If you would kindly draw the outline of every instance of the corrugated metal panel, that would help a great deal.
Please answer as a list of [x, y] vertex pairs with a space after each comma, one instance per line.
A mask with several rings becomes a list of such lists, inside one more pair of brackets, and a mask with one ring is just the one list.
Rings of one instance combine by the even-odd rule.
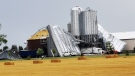
[[102, 34], [102, 35], [104, 39], [104, 43], [107, 43], [105, 42], [110, 41], [116, 51], [117, 50], [119, 52], [121, 52], [124, 48], [126, 45], [126, 43], [122, 41], [121, 40], [116, 38], [116, 37], [109, 33], [105, 30], [104, 30], [102, 26], [98, 24], [98, 30], [100, 33], [98, 34]]
[[[53, 49], [57, 49], [57, 53], [59, 53], [56, 55], [62, 57], [63, 56], [67, 53], [69, 53], [69, 54], [73, 52], [77, 53], [76, 54], [76, 55], [80, 55], [80, 51], [79, 48], [76, 43], [74, 38], [72, 36], [71, 37], [69, 33], [64, 31], [65, 30], [60, 29], [60, 27], [56, 26], [54, 26], [48, 25], [47, 28], [49, 32], [50, 41], [49, 39], [47, 46], [48, 44], [48, 52], [51, 53], [52, 48]], [[53, 47], [52, 45], [53, 43]], [[50, 55], [52, 54], [48, 54]]]

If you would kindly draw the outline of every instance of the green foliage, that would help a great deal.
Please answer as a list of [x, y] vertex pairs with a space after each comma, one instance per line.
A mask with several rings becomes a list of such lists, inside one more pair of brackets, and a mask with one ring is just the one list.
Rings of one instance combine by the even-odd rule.
[[81, 56], [84, 56], [83, 52], [82, 54], [81, 52]]
[[7, 50], [8, 48], [8, 46], [4, 46], [3, 49], [3, 50]]
[[114, 51], [113, 45], [112, 45], [110, 41], [106, 42], [106, 47], [107, 51]]
[[31, 56], [27, 56], [26, 60], [31, 60]]
[[18, 50], [17, 45], [12, 45], [11, 50]]
[[8, 55], [9, 55], [11, 61], [11, 53], [12, 52], [8, 51]]
[[19, 46], [19, 51], [23, 50], [23, 47], [21, 46]]
[[129, 51], [126, 50], [125, 53], [126, 56], [129, 56]]
[[24, 50], [27, 50], [27, 47], [25, 47]]
[[8, 55], [11, 56], [10, 50], [9, 52], [8, 50]]
[[133, 52], [135, 53], [135, 48], [134, 46]]
[[[1, 47], [2, 43], [6, 44], [8, 41], [4, 38], [6, 38], [6, 35], [2, 34], [0, 34], [0, 45]], [[0, 25], [0, 30], [1, 28], [1, 23]]]
[[56, 52], [56, 50], [54, 49], [52, 49], [52, 53], [55, 54]]
[[40, 48], [38, 48], [37, 52], [36, 52], [38, 56], [39, 56], [43, 55], [44, 51]]
[[0, 34], [0, 44], [1, 46], [3, 42], [5, 45], [8, 41], [4, 38], [6, 38], [6, 35], [2, 34]]

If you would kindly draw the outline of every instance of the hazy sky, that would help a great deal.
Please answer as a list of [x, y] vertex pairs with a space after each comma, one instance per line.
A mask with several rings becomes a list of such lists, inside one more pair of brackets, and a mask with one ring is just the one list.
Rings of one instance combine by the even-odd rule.
[[[59, 25], [62, 28], [67, 29], [67, 24], [70, 20], [70, 9], [74, 7], [75, 6], [79, 6], [83, 8], [89, 7], [97, 11], [98, 23], [102, 25], [107, 31], [112, 32], [117, 32], [134, 31], [135, 29], [135, 0], [0, 0], [0, 22], [2, 26], [2, 29], [0, 30], [0, 34], [6, 34], [7, 36], [8, 43], [6, 45], [10, 47], [11, 47], [12, 44], [20, 45], [24, 47], [26, 46], [24, 43], [24, 41], [31, 37], [34, 33], [38, 31], [39, 28], [45, 27], [49, 24], [55, 25]], [[3, 47], [1, 46], [0, 46], [1, 49]]]

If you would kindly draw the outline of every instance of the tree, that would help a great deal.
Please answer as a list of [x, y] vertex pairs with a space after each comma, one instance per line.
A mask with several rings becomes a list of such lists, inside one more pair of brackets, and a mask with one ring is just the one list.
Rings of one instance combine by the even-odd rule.
[[[6, 38], [6, 35], [2, 34], [0, 34], [0, 45], [1, 47], [2, 43], [6, 44], [8, 41], [4, 38]], [[0, 25], [0, 30], [1, 28], [1, 23]]]
[[106, 42], [106, 48], [108, 53], [115, 51], [114, 50], [114, 48], [110, 41]]
[[133, 53], [135, 53], [135, 46], [133, 49]]
[[27, 47], [25, 47], [24, 50], [27, 50]]
[[4, 46], [3, 49], [3, 51], [8, 49], [8, 46]]
[[52, 49], [53, 57], [55, 56], [56, 50], [54, 49]]
[[129, 56], [129, 51], [127, 49], [125, 52], [126, 57], [127, 56]]
[[19, 51], [18, 50], [17, 45], [12, 45], [11, 49], [9, 50], [12, 50], [15, 54], [19, 55]]
[[12, 45], [11, 50], [17, 51], [18, 50], [17, 45]]
[[39, 57], [44, 54], [44, 53], [43, 49], [39, 48], [38, 48], [37, 52], [36, 52], [38, 57]]
[[19, 46], [19, 51], [23, 50], [23, 47], [21, 46]]

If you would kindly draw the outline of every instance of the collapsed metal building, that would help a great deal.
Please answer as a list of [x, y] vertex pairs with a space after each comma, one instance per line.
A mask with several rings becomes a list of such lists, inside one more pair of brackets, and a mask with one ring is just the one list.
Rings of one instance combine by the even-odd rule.
[[76, 55], [80, 55], [81, 53], [76, 41], [76, 39], [69, 33], [63, 30], [59, 27], [58, 26], [54, 26], [48, 25], [47, 27], [49, 34], [49, 36], [47, 40], [48, 55], [49, 56], [53, 56], [53, 54], [52, 50], [54, 49], [56, 52], [54, 55], [55, 56], [61, 56], [59, 57], [67, 56]]
[[[84, 10], [84, 9], [78, 6], [77, 6], [71, 9], [71, 22], [70, 22], [67, 24], [68, 28], [68, 32], [69, 32], [77, 39], [81, 40], [83, 42], [80, 42], [79, 46], [81, 50], [82, 53], [98, 53], [98, 51], [94, 51], [97, 47], [98, 48], [105, 50], [107, 48], [105, 48], [107, 40], [108, 41], [110, 41], [116, 51], [117, 50], [119, 52], [123, 51], [122, 50], [126, 45], [126, 43], [118, 39], [111, 34], [107, 32], [107, 31], [103, 29], [101, 25], [98, 24], [97, 17], [97, 11], [93, 10], [88, 7]], [[93, 49], [94, 47], [95, 49]]]
[[79, 47], [83, 47], [90, 46], [92, 45], [88, 43], [93, 43], [97, 41], [98, 41], [98, 32], [97, 13], [96, 11], [89, 8], [89, 7], [84, 10], [84, 9], [78, 6], [77, 6], [71, 9], [71, 21], [72, 22], [68, 23], [68, 32], [69, 32], [75, 37], [78, 39], [82, 40], [86, 43], [84, 45], [83, 43], [79, 45], [81, 46]]
[[[56, 51], [55, 56], [59, 56], [61, 57], [75, 55], [80, 55], [82, 53], [89, 54], [93, 52], [94, 53], [102, 53], [103, 49], [102, 51], [102, 48], [96, 47], [87, 47], [81, 48], [77, 45], [81, 44], [82, 40], [76, 39], [73, 35], [68, 32], [67, 32], [59, 27], [60, 26], [54, 25], [56, 26], [49, 25], [48, 24], [47, 29], [49, 33], [49, 37], [47, 38], [47, 42], [48, 56], [53, 56], [53, 54], [52, 50], [55, 49]], [[102, 44], [103, 46], [106, 42], [110, 41], [111, 43], [112, 44], [113, 44], [114, 49], [118, 51], [118, 52], [122, 52], [123, 49], [126, 45], [126, 43], [118, 39], [108, 32], [100, 25], [98, 23], [98, 35], [99, 39], [102, 38], [103, 40], [103, 44]]]
[[[106, 44], [106, 42], [110, 41], [114, 48], [114, 50], [119, 51], [117, 52], [122, 52], [123, 49], [126, 45], [126, 43], [117, 38], [110, 33], [105, 30], [102, 26], [98, 24], [97, 17], [97, 11], [93, 10], [88, 7], [89, 8], [84, 9], [78, 6], [77, 6], [71, 9], [71, 21], [67, 24], [68, 28], [68, 32], [62, 29], [58, 26], [57, 25], [53, 26], [54, 25], [49, 25], [45, 28], [48, 30], [48, 33], [45, 38], [46, 41], [45, 42], [47, 45], [45, 53], [46, 56], [59, 56], [59, 57], [75, 55], [80, 55], [82, 53], [86, 54], [97, 53], [101, 53], [105, 50]], [[53, 50], [57, 51], [55, 52], [57, 53], [53, 54]], [[36, 36], [37, 38], [37, 35]]]
[[49, 37], [47, 41], [48, 51], [48, 56], [53, 56], [52, 50], [54, 49], [57, 50], [56, 54], [54, 55], [58, 56], [62, 56], [79, 55], [82, 53], [88, 54], [95, 53], [102, 53], [104, 49], [105, 51], [106, 42], [110, 41], [116, 51], [121, 52], [126, 45], [126, 43], [118, 39], [108, 32], [100, 25], [98, 24], [97, 17], [97, 11], [90, 9], [89, 7], [84, 10], [84, 9], [78, 6], [77, 6], [71, 9], [71, 21], [67, 24], [68, 28], [68, 32], [65, 32], [67, 31], [61, 29], [61, 28], [57, 26], [53, 26], [49, 25], [47, 27], [49, 33]]
[[88, 6], [84, 11], [84, 9], [78, 6], [77, 6], [71, 9], [71, 21], [72, 22], [68, 23], [68, 32], [69, 32], [76, 38], [83, 41], [83, 42], [80, 43], [79, 46], [81, 49], [85, 49], [84, 48], [97, 46], [101, 47], [101, 44], [99, 44], [98, 29], [97, 13], [98, 12], [94, 10], [89, 8]]

